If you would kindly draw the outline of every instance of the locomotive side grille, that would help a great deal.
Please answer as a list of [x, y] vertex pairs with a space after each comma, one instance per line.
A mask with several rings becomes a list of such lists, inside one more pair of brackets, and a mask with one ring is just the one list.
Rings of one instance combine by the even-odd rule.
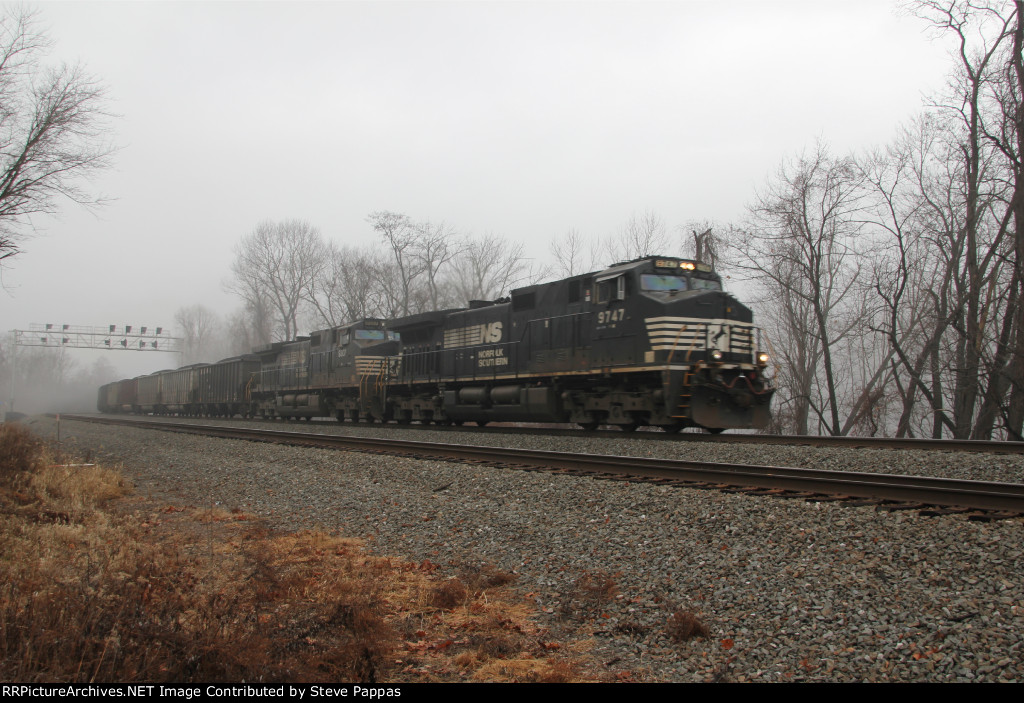
[[305, 365], [306, 360], [306, 356], [303, 349], [296, 349], [281, 353], [278, 360], [278, 365], [282, 368], [296, 367]]
[[474, 325], [456, 329], [445, 330], [444, 335], [444, 347], [445, 349], [480, 345], [484, 343], [484, 337], [486, 326], [482, 325]]

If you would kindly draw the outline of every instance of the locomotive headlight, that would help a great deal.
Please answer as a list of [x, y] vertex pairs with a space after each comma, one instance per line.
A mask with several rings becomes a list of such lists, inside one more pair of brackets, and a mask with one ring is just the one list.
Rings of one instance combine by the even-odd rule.
[[769, 360], [769, 355], [765, 352], [759, 352], [757, 355], [757, 360], [758, 364], [762, 366], [766, 366]]
[[711, 356], [714, 361], [721, 361], [723, 357], [723, 351], [716, 349], [712, 351]]

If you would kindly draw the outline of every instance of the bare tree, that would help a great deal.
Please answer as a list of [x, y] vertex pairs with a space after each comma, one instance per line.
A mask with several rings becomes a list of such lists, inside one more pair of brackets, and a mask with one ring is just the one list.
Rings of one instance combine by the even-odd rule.
[[1006, 433], [1015, 440], [1024, 439], [1024, 302], [1021, 298], [1024, 287], [1024, 0], [1014, 0], [1012, 7], [1005, 3], [993, 8], [1003, 21], [1001, 28], [1006, 35], [998, 59], [999, 71], [991, 82], [986, 108], [991, 117], [981, 123], [987, 139], [1002, 156], [1007, 168], [1012, 192], [1008, 207], [1008, 213], [1013, 222], [1008, 266], [1011, 270], [1005, 298], [1006, 309], [988, 368], [988, 384], [972, 435], [976, 439], [990, 439], [997, 415], [1001, 413]]
[[[81, 369], [70, 354], [63, 348], [53, 349], [18, 347], [4, 343], [0, 349], [0, 384], [3, 388], [3, 398], [12, 398], [19, 412], [28, 413], [47, 412], [62, 412], [75, 409], [95, 409], [97, 386], [90, 386], [85, 396], [80, 391]], [[8, 385], [14, 382], [18, 397], [13, 399]]]
[[821, 342], [812, 325], [812, 309], [799, 268], [783, 257], [773, 268], [772, 277], [759, 280], [764, 294], [757, 296], [765, 302], [759, 307], [762, 323], [778, 370], [777, 382], [781, 392], [775, 402], [773, 431], [805, 434], [809, 432], [811, 410], [816, 378], [821, 360]]
[[344, 289], [343, 284], [344, 272], [349, 265], [344, 252], [329, 241], [325, 246], [327, 260], [312, 280], [310, 286], [306, 292], [307, 300], [316, 311], [319, 320], [325, 324], [332, 327], [337, 326], [347, 321], [343, 300]]
[[648, 210], [641, 215], [634, 213], [621, 229], [618, 235], [610, 239], [607, 245], [617, 261], [626, 260], [667, 253], [669, 243], [664, 222], [661, 217], [652, 211]]
[[[225, 343], [224, 347], [225, 355], [240, 355], [249, 353], [255, 348], [270, 343], [272, 337], [269, 325], [262, 329], [259, 326], [259, 317], [244, 304], [243, 307], [227, 316], [225, 328]], [[263, 319], [269, 322], [269, 316], [264, 316]]]
[[592, 241], [588, 242], [584, 236], [575, 228], [570, 228], [563, 237], [552, 240], [549, 249], [554, 261], [554, 273], [562, 277], [569, 277], [592, 271], [597, 267], [597, 249], [596, 242]]
[[330, 260], [326, 245], [317, 228], [302, 220], [288, 220], [280, 222], [264, 221], [258, 224], [252, 233], [242, 239], [236, 249], [236, 259], [232, 266], [232, 277], [225, 285], [228, 290], [239, 295], [252, 313], [262, 316], [268, 304], [276, 315], [279, 338], [283, 340], [294, 339], [298, 333], [298, 314], [301, 303], [309, 298], [313, 283]]
[[384, 257], [367, 250], [337, 246], [328, 244], [328, 262], [314, 279], [307, 298], [318, 313], [320, 321], [332, 327], [363, 318], [383, 315], [385, 291], [381, 283], [385, 275], [382, 268], [388, 262], [382, 261]]
[[1005, 392], [1004, 376], [1014, 331], [1021, 280], [1015, 264], [1015, 246], [1007, 246], [1014, 220], [1014, 191], [1013, 158], [1005, 158], [1017, 152], [1014, 122], [1020, 115], [1007, 115], [1002, 99], [1017, 91], [1013, 53], [1019, 57], [1019, 44], [1013, 39], [1017, 12], [1008, 3], [920, 0], [912, 6], [916, 14], [928, 21], [936, 32], [954, 39], [956, 68], [946, 92], [932, 107], [944, 126], [946, 157], [938, 174], [923, 192], [930, 221], [928, 235], [948, 265], [949, 295], [939, 303], [946, 308], [949, 329], [930, 360], [934, 392], [942, 398], [941, 412], [937, 412], [933, 436], [941, 434], [940, 420], [958, 438], [989, 436], [995, 407]]
[[219, 319], [216, 313], [201, 304], [179, 308], [174, 317], [177, 327], [177, 331], [183, 340], [183, 364], [190, 364], [203, 361], [215, 361], [220, 351], [220, 341], [217, 337], [217, 331], [219, 327]]
[[108, 166], [114, 149], [107, 140], [108, 129], [104, 90], [80, 65], [43, 66], [42, 60], [51, 43], [37, 27], [36, 12], [17, 6], [4, 9], [0, 15], [0, 262], [18, 254], [32, 216], [56, 211], [59, 202], [64, 199], [86, 205], [100, 204], [101, 198], [88, 194], [82, 183]]
[[[948, 390], [955, 385], [955, 359], [964, 349], [962, 330], [964, 301], [970, 296], [969, 274], [963, 268], [968, 257], [965, 195], [970, 191], [963, 186], [967, 170], [963, 164], [964, 151], [959, 132], [942, 115], [928, 114], [902, 130], [897, 142], [862, 159], [860, 166], [872, 205], [866, 215], [874, 228], [871, 285], [878, 308], [868, 324], [885, 338], [892, 373], [891, 380], [900, 398], [900, 414], [893, 427], [897, 436], [925, 434], [940, 438], [945, 430], [956, 434], [955, 407]], [[994, 311], [991, 303], [982, 303], [987, 316]], [[973, 231], [985, 233], [984, 219]], [[981, 209], [991, 215], [993, 208], [988, 204]], [[985, 276], [994, 283], [991, 271]]]
[[834, 356], [841, 342], [864, 322], [851, 294], [859, 284], [860, 264], [857, 248], [861, 227], [862, 193], [859, 174], [851, 158], [834, 158], [820, 142], [813, 152], [783, 165], [750, 209], [751, 217], [748, 226], [739, 233], [735, 248], [739, 267], [747, 271], [762, 287], [767, 307], [774, 310], [775, 326], [800, 337], [792, 341], [802, 346], [789, 362], [801, 365], [788, 370], [796, 379], [795, 391], [800, 406], [794, 422], [798, 432], [807, 428], [806, 411], [814, 412], [821, 427], [831, 434], [842, 434], [844, 423], [840, 420], [840, 378]]
[[689, 221], [685, 226], [680, 226], [679, 230], [683, 237], [683, 245], [682, 250], [688, 255], [699, 261], [709, 264], [717, 270], [723, 262], [723, 255], [728, 249], [728, 243], [726, 237], [726, 230], [710, 220]]
[[463, 304], [473, 300], [491, 300], [507, 294], [514, 287], [534, 282], [545, 275], [525, 255], [524, 245], [492, 234], [468, 240], [458, 260], [454, 285]]
[[414, 282], [423, 271], [422, 261], [416, 256], [417, 240], [417, 229], [408, 216], [388, 211], [377, 211], [368, 215], [368, 221], [386, 244], [390, 248], [397, 277], [395, 292], [395, 300], [400, 314], [409, 315]]
[[443, 272], [458, 255], [461, 249], [457, 241], [454, 229], [445, 223], [433, 224], [428, 221], [415, 226], [416, 238], [413, 255], [419, 269], [426, 277], [426, 298], [423, 307], [433, 310], [441, 309], [448, 302], [444, 298]]

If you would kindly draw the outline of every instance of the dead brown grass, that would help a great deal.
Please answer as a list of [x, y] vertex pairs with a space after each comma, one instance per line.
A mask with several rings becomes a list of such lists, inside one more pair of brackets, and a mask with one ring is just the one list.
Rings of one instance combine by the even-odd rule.
[[34, 469], [40, 459], [41, 442], [18, 423], [2, 423], [0, 427], [0, 474], [18, 473]]
[[451, 578], [433, 587], [430, 594], [430, 604], [438, 608], [445, 610], [450, 610], [465, 603], [468, 597], [469, 593], [467, 589], [460, 579], [456, 578]]
[[615, 598], [619, 593], [618, 587], [613, 577], [606, 572], [600, 570], [592, 572], [585, 572], [574, 582], [574, 596], [585, 601], [597, 604], [607, 603]]
[[474, 595], [478, 595], [489, 589], [499, 588], [514, 583], [517, 578], [516, 574], [505, 571], [488, 562], [463, 565], [459, 572], [459, 578]]
[[532, 621], [532, 608], [507, 587], [515, 577], [489, 564], [462, 570], [457, 578], [440, 579], [430, 561], [418, 565], [366, 553], [361, 542], [317, 532], [280, 533], [236, 509], [158, 505], [131, 495], [131, 486], [118, 472], [46, 454], [37, 440], [14, 424], [0, 426], [0, 679], [20, 681], [365, 681], [589, 681], [582, 657], [572, 644], [550, 643]]
[[695, 613], [687, 610], [676, 610], [668, 619], [665, 630], [673, 641], [680, 643], [696, 638], [708, 638], [710, 633], [708, 628]]

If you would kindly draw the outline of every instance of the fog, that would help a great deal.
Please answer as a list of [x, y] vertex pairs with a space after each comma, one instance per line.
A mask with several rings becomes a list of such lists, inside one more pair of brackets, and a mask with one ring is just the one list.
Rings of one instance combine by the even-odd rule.
[[[824, 138], [838, 152], [883, 145], [946, 79], [946, 47], [928, 39], [919, 20], [899, 14], [893, 2], [598, 2], [44, 3], [37, 6], [52, 42], [51, 61], [79, 61], [107, 88], [115, 164], [89, 186], [110, 201], [92, 211], [64, 201], [57, 217], [37, 218], [21, 255], [3, 266], [0, 329], [27, 329], [31, 323], [172, 326], [176, 309], [199, 302], [225, 316], [240, 303], [223, 289], [238, 240], [263, 219], [303, 218], [337, 243], [362, 244], [375, 237], [366, 216], [380, 209], [404, 213], [419, 221], [445, 221], [464, 234], [492, 233], [523, 243], [539, 262], [547, 258], [549, 242], [573, 227], [594, 240], [611, 236], [635, 212], [657, 212], [681, 246], [681, 226], [692, 220], [740, 221], [756, 189], [784, 158]], [[102, 357], [124, 378], [179, 364], [171, 353], [65, 351], [83, 378]]]

